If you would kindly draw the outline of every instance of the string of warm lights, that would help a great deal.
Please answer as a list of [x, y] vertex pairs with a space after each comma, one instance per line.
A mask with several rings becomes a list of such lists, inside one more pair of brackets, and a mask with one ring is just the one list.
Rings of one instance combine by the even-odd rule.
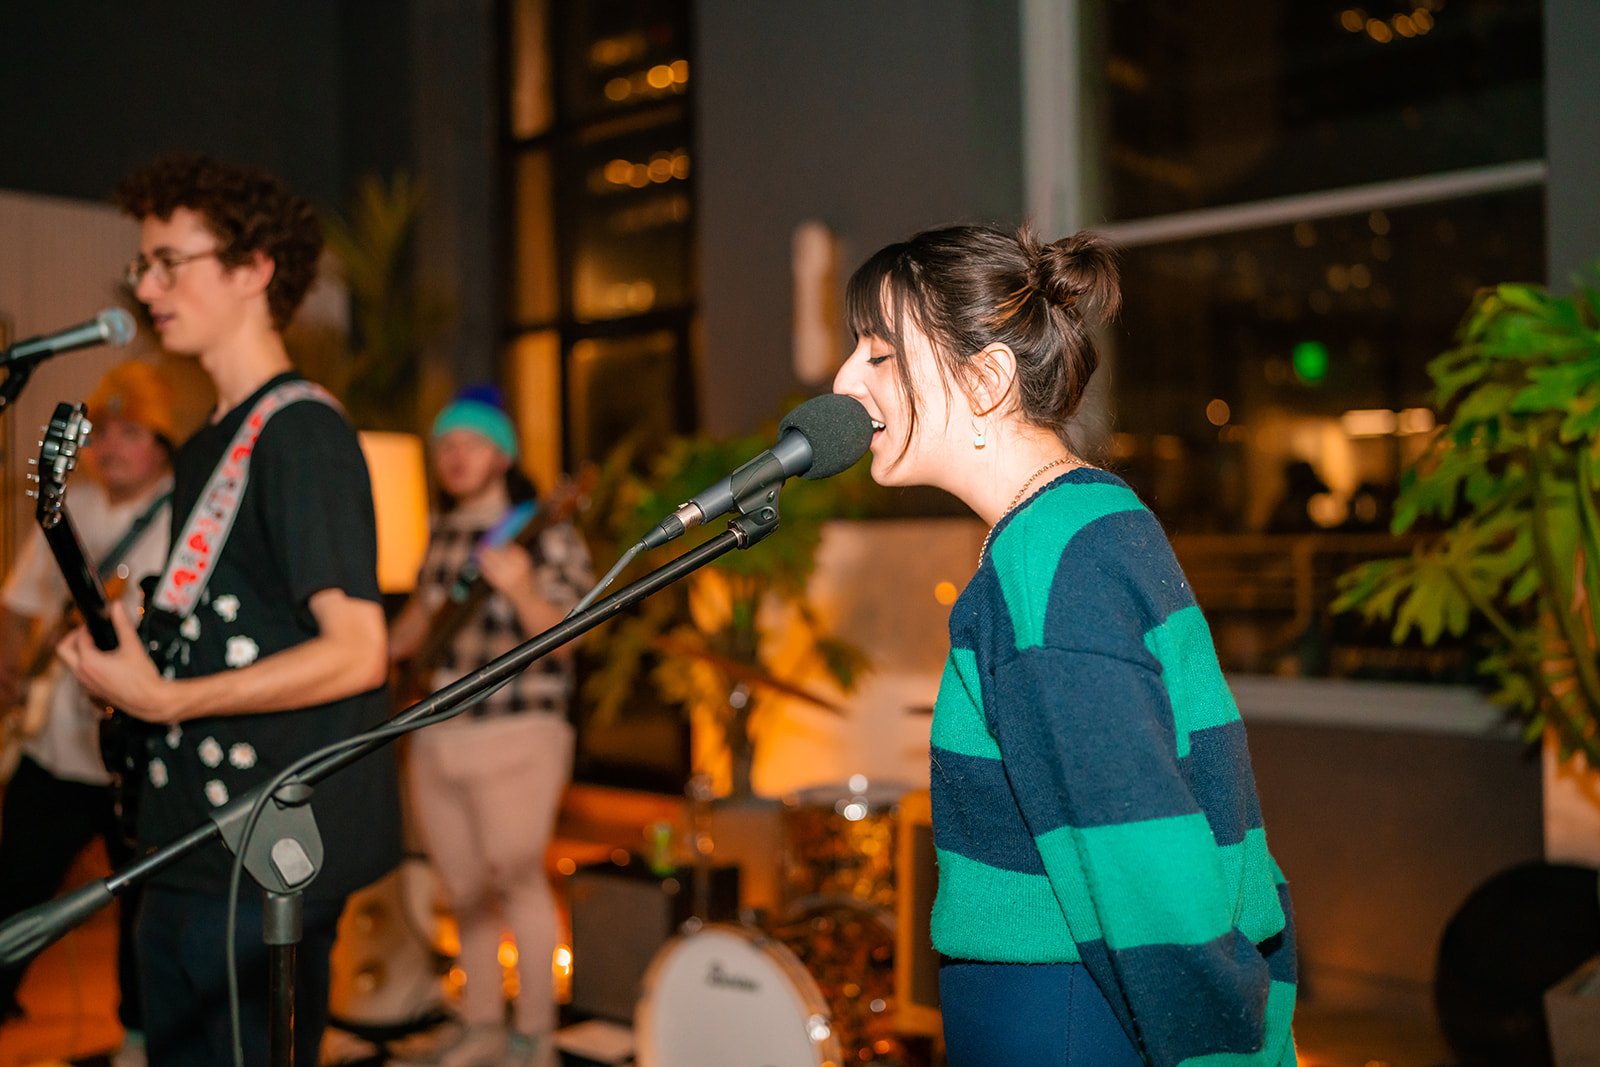
[[658, 64], [630, 75], [614, 77], [606, 82], [604, 92], [608, 100], [620, 103], [635, 97], [651, 98], [681, 93], [686, 90], [689, 77], [689, 66], [686, 60], [679, 59], [667, 64]]
[[1340, 14], [1340, 26], [1352, 34], [1364, 34], [1379, 44], [1388, 43], [1398, 38], [1415, 38], [1427, 35], [1435, 26], [1434, 13], [1443, 8], [1446, 0], [1421, 0], [1408, 11], [1397, 13], [1386, 19], [1372, 16], [1360, 8], [1348, 8]]

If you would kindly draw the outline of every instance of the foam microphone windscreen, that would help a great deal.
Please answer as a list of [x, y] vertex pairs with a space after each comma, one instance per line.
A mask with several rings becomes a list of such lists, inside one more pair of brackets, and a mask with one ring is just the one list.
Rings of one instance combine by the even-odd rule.
[[873, 434], [871, 418], [859, 401], [841, 394], [824, 394], [808, 400], [791, 411], [780, 423], [779, 434], [780, 439], [791, 429], [800, 432], [809, 443], [812, 451], [812, 463], [802, 476], [809, 479], [827, 478], [840, 473], [852, 466], [869, 448]]

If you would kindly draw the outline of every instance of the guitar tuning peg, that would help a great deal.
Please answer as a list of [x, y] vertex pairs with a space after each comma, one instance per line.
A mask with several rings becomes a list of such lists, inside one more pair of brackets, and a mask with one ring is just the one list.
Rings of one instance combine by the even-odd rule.
[[31, 466], [36, 467], [38, 463], [37, 457], [28, 457], [28, 465]]
[[38, 495], [37, 491], [32, 489], [25, 489], [25, 497], [32, 499], [36, 499]]

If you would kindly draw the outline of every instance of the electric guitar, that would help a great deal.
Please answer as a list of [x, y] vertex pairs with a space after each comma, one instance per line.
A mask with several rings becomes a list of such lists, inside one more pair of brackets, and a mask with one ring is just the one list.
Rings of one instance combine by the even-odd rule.
[[[95, 568], [90, 565], [66, 503], [66, 486], [82, 449], [87, 446], [92, 427], [82, 405], [59, 403], [41, 439], [37, 463], [36, 520], [66, 582], [76, 609], [97, 648], [105, 652], [115, 649], [119, 642], [111, 617], [107, 591]], [[113, 780], [113, 792], [119, 823], [131, 841], [136, 820], [138, 787], [143, 770], [141, 754], [144, 738], [154, 732], [154, 728], [117, 710], [108, 708], [100, 726], [100, 753]]]
[[[450, 590], [446, 599], [429, 619], [427, 628], [416, 650], [401, 664], [395, 692], [405, 703], [412, 703], [427, 695], [429, 678], [458, 634], [476, 614], [493, 589], [469, 561]], [[592, 466], [583, 469], [574, 479], [562, 483], [548, 499], [542, 499], [532, 517], [505, 542], [529, 549], [546, 529], [571, 517], [582, 507], [598, 480], [599, 472]]]

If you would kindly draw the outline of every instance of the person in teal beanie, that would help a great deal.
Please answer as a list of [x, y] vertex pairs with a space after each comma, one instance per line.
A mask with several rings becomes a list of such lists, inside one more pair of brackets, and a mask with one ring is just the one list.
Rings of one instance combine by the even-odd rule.
[[1295, 940], [1287, 886], [1267, 844], [1242, 722], [1218, 664], [1210, 633], [1158, 521], [1120, 478], [1091, 464], [1074, 440], [1074, 418], [1097, 362], [1092, 332], [1120, 302], [1114, 253], [1089, 232], [1041, 245], [1026, 227], [1014, 234], [979, 226], [927, 231], [873, 254], [848, 283], [847, 314], [857, 342], [833, 388], [860, 401], [874, 420], [870, 472], [881, 485], [935, 485], [963, 500], [989, 527], [973, 577], [950, 610], [951, 646], [931, 725], [931, 794], [938, 881], [930, 931], [941, 962], [940, 1000], [950, 1064], [1203, 1065], [1294, 1065], [1291, 1025], [1296, 995]]
[[[559, 917], [544, 862], [573, 762], [574, 733], [567, 714], [575, 680], [570, 648], [540, 659], [458, 717], [414, 734], [406, 767], [411, 808], [460, 930], [459, 964], [466, 977], [457, 1025], [438, 1035], [434, 1048], [410, 1062], [451, 1067], [475, 1067], [482, 1064], [554, 1067], [556, 1008], [551, 959], [559, 938]], [[401, 661], [428, 647], [442, 648], [421, 673], [426, 688], [437, 691], [559, 622], [592, 582], [588, 551], [573, 524], [540, 512], [531, 483], [517, 465], [517, 436], [496, 388], [476, 385], [461, 391], [436, 417], [430, 439], [442, 506], [434, 524], [414, 595], [391, 627], [390, 655]], [[519, 988], [507, 1027], [499, 958], [501, 928], [509, 928], [516, 942]], [[447, 611], [481, 577], [491, 592], [467, 619]]]

